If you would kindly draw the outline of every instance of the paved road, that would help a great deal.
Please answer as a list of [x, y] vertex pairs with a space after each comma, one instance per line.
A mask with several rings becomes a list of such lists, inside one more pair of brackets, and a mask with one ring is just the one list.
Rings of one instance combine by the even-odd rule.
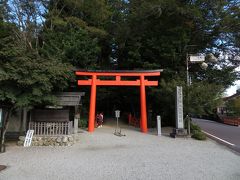
[[204, 131], [210, 134], [211, 135], [218, 137], [213, 139], [221, 138], [218, 140], [227, 145], [233, 149], [238, 150], [236, 151], [240, 152], [240, 127], [228, 125], [212, 121], [201, 119], [192, 118], [193, 122], [199, 125], [202, 129]]

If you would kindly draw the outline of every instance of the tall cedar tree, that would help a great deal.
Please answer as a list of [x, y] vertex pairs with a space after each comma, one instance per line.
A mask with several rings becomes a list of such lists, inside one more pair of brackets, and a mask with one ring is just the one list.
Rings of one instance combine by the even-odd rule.
[[[30, 108], [36, 105], [49, 104], [56, 103], [56, 100], [52, 94], [53, 90], [60, 90], [66, 87], [70, 78], [71, 65], [68, 63], [60, 63], [55, 59], [47, 58], [43, 58], [39, 53], [38, 37], [36, 33], [39, 27], [33, 17], [38, 13], [33, 10], [33, 3], [26, 1], [15, 1], [16, 10], [5, 6], [8, 4], [2, 4], [1, 9], [10, 10], [10, 12], [6, 11], [1, 11], [3, 17], [0, 21], [0, 97], [1, 105], [4, 109], [3, 124], [4, 125], [2, 131], [3, 135], [1, 141], [4, 145], [5, 134], [9, 123], [9, 118], [14, 110], [26, 107], [26, 108]], [[18, 16], [11, 16], [14, 14], [18, 14]], [[1, 153], [4, 149], [0, 149]]]

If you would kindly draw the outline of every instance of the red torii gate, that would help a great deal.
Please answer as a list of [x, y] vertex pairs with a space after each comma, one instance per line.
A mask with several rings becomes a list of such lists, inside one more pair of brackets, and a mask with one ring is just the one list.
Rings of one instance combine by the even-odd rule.
[[[140, 124], [141, 130], [143, 133], [147, 133], [148, 129], [147, 128], [147, 123], [146, 102], [146, 97], [145, 86], [158, 86], [158, 81], [149, 81], [144, 78], [147, 76], [160, 76], [160, 72], [162, 72], [162, 70], [158, 69], [160, 70], [147, 70], [137, 71], [115, 70], [111, 71], [111, 70], [106, 71], [102, 70], [93, 70], [81, 71], [83, 70], [76, 71], [76, 75], [79, 76], [91, 76], [91, 79], [83, 80], [78, 80], [78, 86], [85, 85], [91, 86], [90, 108], [89, 113], [88, 131], [93, 133], [94, 129], [95, 118], [96, 96], [96, 87], [100, 85], [103, 86], [140, 86], [140, 92], [141, 114], [141, 119]], [[97, 78], [99, 77], [104, 77], [102, 76], [115, 77], [115, 80], [103, 80]], [[139, 77], [139, 79], [135, 80], [123, 80], [122, 77]]]

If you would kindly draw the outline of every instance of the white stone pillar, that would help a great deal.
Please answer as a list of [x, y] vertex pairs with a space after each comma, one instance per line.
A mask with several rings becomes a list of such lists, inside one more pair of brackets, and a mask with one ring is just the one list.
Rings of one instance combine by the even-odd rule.
[[157, 117], [157, 128], [158, 136], [161, 136], [161, 116], [159, 114]]
[[74, 134], [78, 133], [78, 121], [79, 119], [78, 118], [74, 118]]
[[80, 119], [80, 114], [79, 113], [75, 115], [74, 120], [74, 133], [73, 131], [74, 134], [78, 133], [78, 122]]

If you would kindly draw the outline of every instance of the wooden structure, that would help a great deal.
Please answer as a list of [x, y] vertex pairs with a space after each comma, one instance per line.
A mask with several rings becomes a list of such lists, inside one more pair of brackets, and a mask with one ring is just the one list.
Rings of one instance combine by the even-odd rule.
[[60, 93], [57, 93], [56, 95], [58, 99], [58, 103], [56, 107], [54, 106], [46, 106], [46, 108], [42, 109], [33, 109], [31, 112], [31, 119], [29, 123], [29, 129], [30, 129], [34, 130], [34, 134], [36, 135], [43, 136], [48, 136], [67, 135], [72, 133], [73, 131], [73, 120], [74, 122], [74, 127], [75, 125], [77, 129], [78, 127], [78, 120], [80, 117], [80, 113], [81, 97], [85, 95], [85, 93], [81, 92], [64, 92]]
[[222, 106], [217, 108], [217, 114], [220, 120], [225, 124], [236, 126], [240, 126], [240, 116], [238, 116], [234, 115], [232, 111], [230, 110], [229, 109], [227, 105], [226, 105], [228, 101], [230, 101], [235, 100], [240, 98], [240, 89], [238, 89], [235, 94], [232, 95], [228, 97], [224, 97], [223, 100], [224, 102]]
[[86, 94], [83, 92], [63, 92], [55, 94], [57, 96], [59, 103], [60, 106], [77, 106], [82, 105], [82, 103], [81, 98]]
[[34, 130], [34, 134], [36, 135], [43, 136], [53, 136], [64, 135], [68, 135], [72, 133], [73, 122], [71, 121], [67, 122], [30, 122], [29, 125], [29, 129], [30, 129]]
[[33, 109], [31, 113], [31, 119], [35, 122], [69, 122], [69, 109]]
[[236, 126], [240, 126], [240, 117], [231, 117], [227, 116], [222, 118], [224, 124], [226, 124]]
[[[147, 132], [147, 123], [146, 102], [146, 94], [145, 87], [148, 86], [156, 86], [158, 85], [158, 81], [150, 81], [146, 79], [146, 77], [153, 76], [160, 76], [160, 72], [163, 70], [159, 70], [129, 71], [122, 71], [118, 70], [110, 71], [85, 71], [80, 70], [75, 72], [77, 76], [81, 76], [90, 77], [89, 79], [82, 79], [78, 80], [78, 85], [81, 86], [91, 86], [91, 92], [89, 114], [88, 131], [93, 133], [94, 129], [95, 116], [96, 98], [96, 90], [97, 86], [139, 86], [140, 88], [140, 92], [141, 114], [141, 121], [140, 123], [141, 131], [145, 133]], [[129, 78], [134, 77], [138, 79], [136, 80], [125, 80], [127, 76]], [[104, 80], [104, 77], [110, 79], [112, 76], [112, 80]]]

